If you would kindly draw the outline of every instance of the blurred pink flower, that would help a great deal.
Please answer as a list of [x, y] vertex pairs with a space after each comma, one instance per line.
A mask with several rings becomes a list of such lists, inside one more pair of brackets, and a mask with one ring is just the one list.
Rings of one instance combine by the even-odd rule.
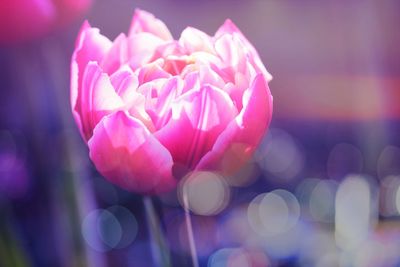
[[176, 185], [176, 180], [189, 170], [211, 170], [227, 172], [232, 166], [236, 167], [250, 157], [268, 128], [272, 113], [272, 97], [267, 83], [272, 78], [263, 65], [255, 49], [231, 21], [227, 20], [212, 37], [199, 30], [189, 27], [184, 30], [178, 40], [174, 40], [164, 23], [145, 11], [136, 10], [128, 35], [120, 34], [113, 42], [85, 23], [80, 31], [72, 58], [71, 71], [71, 102], [73, 115], [83, 137], [88, 143], [91, 158], [99, 172], [112, 182], [130, 191], [141, 193], [157, 193], [170, 190]]
[[45, 34], [51, 30], [56, 26], [63, 24], [69, 21], [73, 18], [89, 8], [92, 0], [0, 0], [0, 43], [7, 43], [28, 40]]

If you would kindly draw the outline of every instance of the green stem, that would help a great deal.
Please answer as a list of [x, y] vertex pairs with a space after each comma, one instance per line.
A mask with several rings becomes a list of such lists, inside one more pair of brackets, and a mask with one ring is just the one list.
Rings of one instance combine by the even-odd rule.
[[16, 235], [15, 230], [12, 223], [15, 220], [12, 206], [6, 201], [3, 199], [1, 200], [6, 202], [4, 203], [0, 203], [0, 266], [29, 267], [31, 265], [27, 258], [26, 253], [20, 245], [20, 240], [18, 239], [18, 235]]

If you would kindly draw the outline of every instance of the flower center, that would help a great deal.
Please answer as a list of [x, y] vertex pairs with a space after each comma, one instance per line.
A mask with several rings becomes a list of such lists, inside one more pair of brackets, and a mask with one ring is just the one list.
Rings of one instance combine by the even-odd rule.
[[184, 55], [186, 56], [169, 56], [165, 58], [163, 69], [172, 75], [179, 75], [183, 72], [182, 71], [186, 66], [194, 64], [196, 62], [194, 57]]

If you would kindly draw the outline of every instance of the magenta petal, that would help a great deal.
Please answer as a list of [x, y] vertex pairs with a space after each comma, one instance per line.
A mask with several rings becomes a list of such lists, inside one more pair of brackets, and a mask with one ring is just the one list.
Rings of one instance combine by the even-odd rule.
[[152, 117], [157, 129], [162, 128], [169, 120], [171, 116], [171, 103], [181, 94], [183, 87], [183, 81], [177, 76], [176, 76], [166, 81], [161, 90], [155, 106], [155, 113]]
[[91, 28], [88, 22], [85, 22], [82, 27], [76, 42], [75, 50], [72, 57], [71, 66], [71, 87], [70, 96], [72, 113], [82, 135], [85, 139], [86, 134], [83, 129], [83, 123], [81, 120], [82, 112], [81, 107], [83, 90], [82, 85], [83, 75], [87, 64], [90, 61], [100, 62], [111, 46], [111, 41], [100, 34], [98, 29]]
[[191, 71], [193, 72], [188, 72], [184, 77], [184, 84], [182, 89], [182, 93], [184, 93], [190, 90], [199, 90], [200, 88], [200, 78], [199, 71]]
[[[243, 99], [243, 109], [235, 120], [242, 129], [239, 136], [241, 141], [250, 141], [247, 143], [257, 146], [266, 132], [272, 117], [272, 96], [267, 82], [267, 78], [262, 74], [258, 74], [254, 79], [249, 89], [244, 92]], [[247, 129], [250, 131], [243, 131], [243, 129]]]
[[138, 89], [139, 94], [144, 97], [145, 111], [150, 117], [154, 127], [148, 129], [158, 129], [164, 126], [169, 120], [171, 116], [171, 103], [175, 98], [181, 94], [183, 86], [183, 81], [178, 77], [176, 76], [169, 79], [161, 78], [148, 82], [142, 85]]
[[127, 39], [125, 35], [126, 34], [121, 33], [113, 42], [112, 46], [104, 57], [101, 62], [101, 66], [105, 72], [109, 73], [110, 74], [114, 73], [119, 67], [128, 61], [127, 54]]
[[162, 39], [149, 33], [143, 32], [129, 37], [127, 40], [127, 57], [129, 61], [130, 66], [134, 69], [136, 69], [151, 61], [155, 53], [157, 48], [165, 43]]
[[271, 74], [265, 69], [265, 67], [260, 59], [258, 54], [255, 48], [232, 21], [228, 19], [225, 22], [217, 31], [215, 34], [215, 38], [217, 39], [223, 37], [221, 36], [228, 35], [237, 36], [239, 39], [243, 44], [243, 45], [247, 47], [249, 55], [249, 60], [253, 65], [256, 69], [258, 73], [259, 72], [263, 73], [267, 80], [269, 82], [272, 78]]
[[230, 35], [224, 35], [217, 39], [215, 43], [215, 49], [217, 53], [220, 57], [224, 63], [235, 68], [235, 72], [245, 73], [246, 69], [246, 54], [245, 47], [241, 44], [239, 40]]
[[139, 83], [137, 75], [133, 73], [129, 67], [125, 66], [116, 72], [110, 77], [112, 85], [113, 85], [117, 93], [124, 103], [125, 110], [127, 110], [130, 115], [140, 120], [150, 131], [154, 132], [154, 126], [149, 116], [145, 110], [145, 104], [146, 100], [144, 96], [137, 91]]
[[144, 32], [150, 33], [166, 41], [173, 40], [172, 36], [167, 27], [162, 21], [158, 19], [152, 14], [142, 10], [136, 8], [130, 28], [129, 32], [129, 36], [139, 33]]
[[218, 38], [225, 34], [231, 34], [236, 33], [240, 34], [243, 38], [247, 40], [239, 29], [230, 19], [226, 19], [223, 25], [219, 28], [215, 34], [215, 37]]
[[172, 117], [168, 123], [162, 129], [155, 133], [158, 140], [170, 151], [175, 162], [180, 163], [190, 168], [194, 167], [204, 154], [208, 152], [213, 146], [218, 137], [224, 130], [229, 123], [233, 120], [237, 113], [236, 109], [226, 93], [219, 89], [208, 85], [202, 87], [199, 91], [190, 91], [176, 100], [172, 107]]
[[151, 62], [161, 58], [164, 59], [169, 56], [173, 55], [178, 57], [186, 55], [186, 52], [184, 48], [180, 45], [178, 41], [169, 41], [157, 47], [156, 51], [155, 51], [151, 60], [150, 59]]
[[207, 65], [200, 65], [199, 68], [199, 75], [200, 83], [203, 84], [209, 84], [221, 89], [224, 88], [225, 84], [224, 80], [212, 69]]
[[81, 113], [80, 113], [82, 124], [82, 129], [85, 139], [87, 140], [91, 137], [93, 129], [102, 117], [117, 109], [123, 108], [124, 104], [121, 99], [116, 93], [107, 74], [102, 72], [102, 71], [96, 62], [90, 62], [85, 69], [82, 86], [82, 93], [78, 103], [77, 103], [80, 108]]
[[258, 74], [255, 78], [250, 88], [245, 91], [243, 98], [243, 108], [235, 120], [231, 122], [227, 128], [218, 138], [211, 151], [203, 157], [197, 166], [197, 169], [216, 169], [220, 170], [226, 174], [231, 174], [239, 168], [252, 154], [266, 132], [271, 120], [272, 112], [272, 99], [266, 79], [262, 74]]
[[170, 74], [163, 69], [160, 65], [164, 64], [163, 63], [161, 59], [157, 61], [153, 62], [146, 65], [140, 68], [138, 72], [138, 80], [140, 85], [151, 81], [154, 80], [162, 78], [167, 78], [171, 77], [171, 74]]
[[172, 167], [173, 163], [171, 155], [166, 148], [162, 146], [158, 140], [152, 135], [140, 121], [130, 116], [124, 112], [119, 111], [104, 118], [96, 127], [94, 131], [93, 136], [89, 141], [90, 156], [98, 171], [110, 181], [129, 191], [140, 193], [156, 193], [168, 191], [174, 187], [176, 182], [172, 175]]
[[110, 77], [111, 82], [115, 90], [119, 96], [123, 99], [127, 97], [128, 91], [135, 90], [136, 90], [139, 84], [137, 75], [133, 73], [133, 72], [129, 67], [129, 66], [124, 65], [126, 66], [121, 67], [118, 71], [114, 72]]

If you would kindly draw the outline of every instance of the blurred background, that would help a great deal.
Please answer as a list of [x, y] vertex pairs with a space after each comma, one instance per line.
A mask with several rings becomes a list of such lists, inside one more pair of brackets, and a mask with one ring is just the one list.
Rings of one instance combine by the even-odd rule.
[[[201, 179], [181, 184], [188, 190], [195, 238], [200, 265], [209, 267], [322, 266], [366, 267], [371, 266], [400, 266], [400, 30], [400, 3], [396, 1], [335, 1], [191, 0], [170, 0], [16, 1], [4, 0], [0, 7], [0, 266], [63, 266], [67, 267], [156, 266], [153, 260], [147, 222], [141, 197], [124, 191], [105, 181], [95, 170], [88, 157], [88, 152], [72, 119], [69, 101], [69, 64], [78, 30], [85, 19], [111, 39], [128, 30], [134, 9], [138, 7], [152, 13], [165, 22], [175, 37], [188, 25], [198, 28], [212, 35], [226, 18], [231, 18], [254, 45], [274, 78], [270, 85], [274, 100], [274, 115], [271, 127], [251, 162], [236, 176], [223, 179], [214, 173], [202, 173]], [[176, 192], [153, 199], [169, 247], [172, 266], [192, 266], [185, 232], [184, 215]]]

